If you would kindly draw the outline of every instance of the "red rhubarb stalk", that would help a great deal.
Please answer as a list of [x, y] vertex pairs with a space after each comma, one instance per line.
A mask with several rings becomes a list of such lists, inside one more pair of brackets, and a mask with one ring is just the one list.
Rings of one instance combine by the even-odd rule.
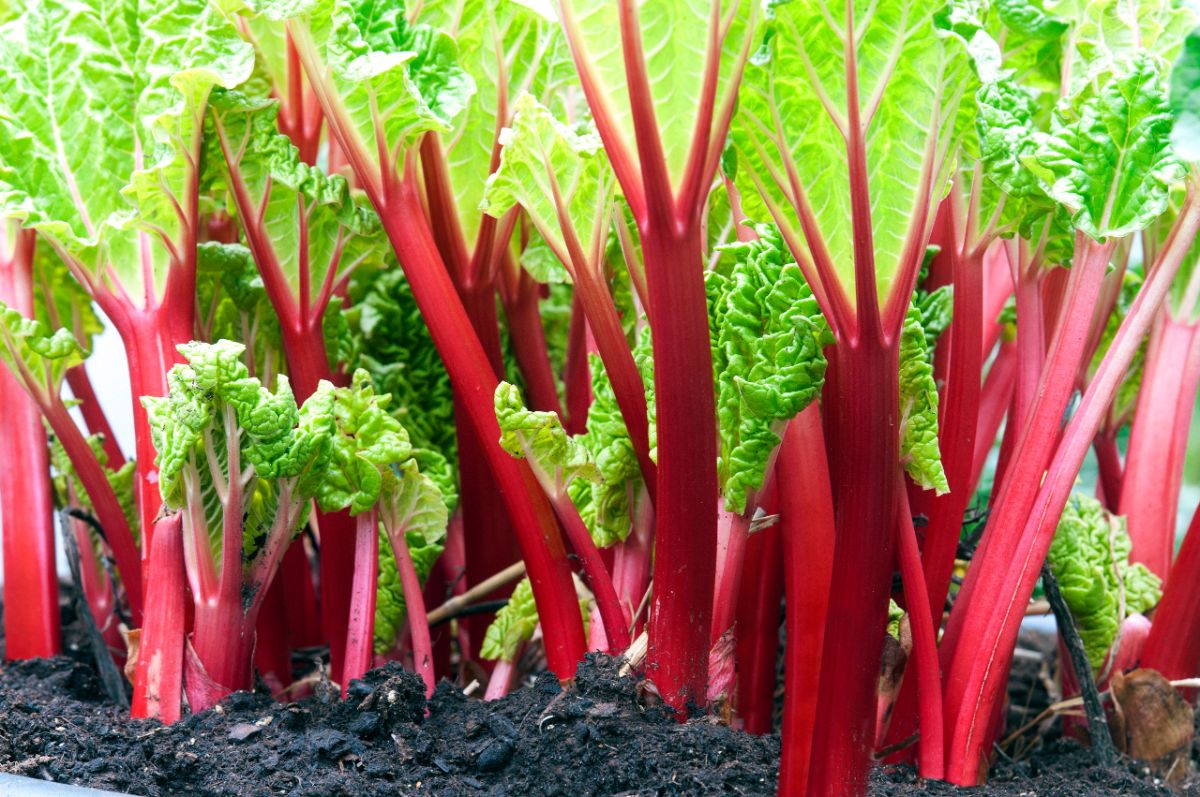
[[411, 642], [415, 670], [424, 682], [426, 697], [432, 696], [435, 686], [432, 645], [422, 589], [405, 537], [404, 529], [398, 526], [387, 531], [399, 570], [405, 601], [405, 606]]
[[[35, 399], [27, 394], [14, 374], [0, 367], [0, 438], [4, 443], [6, 464], [0, 471], [0, 537], [3, 541], [4, 622], [6, 637], [5, 657], [15, 659], [55, 656], [61, 651], [53, 517], [47, 441]], [[0, 221], [0, 301], [30, 318], [33, 314], [32, 262], [35, 239], [33, 232], [18, 232], [6, 221]]]
[[1152, 334], [1131, 432], [1119, 514], [1126, 515], [1132, 544], [1131, 561], [1141, 562], [1163, 579], [1170, 571], [1175, 544], [1177, 511], [1189, 430], [1200, 376], [1200, 324], [1177, 320], [1164, 308]]
[[[362, 678], [371, 666], [373, 658], [373, 637], [378, 567], [378, 513], [374, 508], [356, 517], [353, 584], [349, 604], [350, 611], [346, 633], [344, 661], [341, 675], [342, 691], [344, 698], [350, 681]], [[408, 607], [408, 584], [404, 580], [404, 567], [401, 563], [401, 576]], [[426, 658], [426, 665], [432, 667], [432, 655]], [[414, 650], [417, 650], [417, 635], [413, 633]], [[428, 654], [428, 631], [426, 627], [425, 640]], [[408, 545], [402, 545], [406, 556]], [[396, 562], [400, 563], [398, 550]]]
[[782, 745], [778, 795], [788, 797], [807, 793], [816, 731], [817, 706], [828, 605], [833, 570], [836, 527], [824, 436], [818, 407], [814, 402], [791, 421], [779, 449], [777, 472], [786, 604], [785, 692], [782, 725]]
[[131, 711], [134, 718], [157, 718], [170, 725], [181, 717], [182, 679], [184, 652], [186, 581], [185, 577], [182, 527], [183, 515], [178, 512], [161, 519], [153, 539], [148, 570], [147, 612], [140, 634]]
[[1196, 611], [1200, 603], [1200, 507], [1194, 514], [1174, 565], [1164, 585], [1163, 596], [1154, 614], [1153, 623], [1141, 659], [1142, 666], [1157, 670], [1169, 679], [1191, 678], [1200, 672], [1200, 611]]
[[974, 785], [991, 745], [990, 723], [1000, 702], [1022, 614], [1019, 607], [1028, 602], [1077, 472], [1115, 392], [1163, 300], [1200, 225], [1200, 205], [1190, 196], [1179, 216], [1172, 237], [1135, 300], [1069, 424], [1051, 463], [1048, 454], [1075, 376], [1078, 357], [1066, 357], [1083, 344], [1091, 313], [1078, 311], [1092, 307], [1096, 297], [1079, 288], [1099, 281], [1115, 242], [1099, 244], [1082, 237], [1075, 250], [1081, 254], [1074, 267], [1044, 379], [1021, 445], [1020, 468], [1014, 472], [989, 522], [988, 533], [994, 541], [971, 568], [948, 627], [942, 649], [951, 651], [952, 659], [946, 682], [946, 717], [952, 728], [948, 742], [947, 779], [959, 785]]
[[[756, 734], [770, 733], [773, 729], [778, 657], [780, 641], [779, 630], [783, 589], [782, 532], [777, 523], [749, 536], [744, 560], [742, 586], [738, 597], [736, 635], [738, 676], [736, 706], [744, 731]], [[771, 495], [766, 497], [767, 515], [778, 509], [778, 497]]]
[[916, 681], [919, 694], [920, 741], [918, 761], [920, 776], [930, 779], [942, 779], [944, 772], [944, 746], [942, 692], [936, 633], [936, 628], [940, 626], [941, 612], [934, 619], [928, 604], [929, 600], [918, 544], [906, 492], [901, 485], [899, 491], [898, 556], [913, 641], [913, 658], [916, 670]]

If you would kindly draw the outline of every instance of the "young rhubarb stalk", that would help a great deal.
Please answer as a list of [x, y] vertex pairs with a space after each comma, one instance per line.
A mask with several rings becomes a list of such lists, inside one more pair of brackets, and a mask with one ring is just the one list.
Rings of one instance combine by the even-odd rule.
[[183, 514], [175, 513], [162, 518], [151, 543], [148, 572], [147, 612], [144, 625], [139, 632], [139, 638], [131, 713], [134, 718], [156, 718], [167, 724], [180, 720], [183, 689], [184, 638], [186, 629], [185, 600], [187, 588], [185, 576], [182, 524]]
[[[0, 537], [3, 541], [5, 654], [10, 660], [54, 656], [61, 650], [53, 518], [47, 441], [36, 403], [25, 391], [16, 377], [5, 369], [0, 374], [0, 439], [5, 440], [7, 464], [0, 473]], [[0, 220], [0, 301], [26, 316], [33, 316], [32, 264], [35, 240], [33, 232], [21, 232], [8, 220]]]
[[826, 453], [825, 439], [818, 407], [814, 403], [790, 423], [779, 450], [777, 473], [786, 602], [785, 696], [782, 725], [783, 744], [778, 792], [780, 797], [807, 794], [812, 767], [813, 744], [817, 734], [817, 706], [829, 596], [833, 570], [836, 524]]
[[1165, 579], [1170, 572], [1175, 545], [1177, 511], [1189, 430], [1200, 377], [1200, 323], [1189, 321], [1190, 307], [1179, 318], [1165, 306], [1151, 335], [1129, 443], [1119, 514], [1126, 515], [1133, 546], [1131, 560], [1145, 564], [1154, 573]]
[[[345, 698], [351, 680], [362, 678], [371, 667], [373, 659], [373, 636], [376, 602], [379, 553], [378, 512], [373, 509], [359, 515], [356, 520], [353, 584], [349, 602], [350, 613], [346, 632], [344, 662], [341, 672], [342, 693]], [[402, 549], [411, 571], [412, 565], [406, 542], [395, 549], [403, 580], [406, 575], [400, 554]], [[404, 580], [406, 603], [411, 612], [411, 598], [408, 592], [409, 584]], [[418, 641], [414, 633], [413, 643], [414, 651], [418, 649]], [[424, 641], [429, 654], [427, 628]], [[430, 655], [427, 663], [431, 668], [432, 660]], [[421, 595], [417, 581], [417, 594]]]
[[1200, 205], [1190, 193], [1167, 245], [1162, 250], [1067, 427], [1055, 453], [1051, 449], [1078, 363], [1066, 356], [1082, 343], [1094, 301], [1086, 287], [1099, 281], [1116, 241], [1100, 244], [1085, 238], [1077, 246], [1078, 255], [1042, 384], [1019, 448], [1021, 467], [1013, 472], [990, 519], [983, 554], [978, 553], [951, 616], [943, 647], [952, 657], [946, 681], [946, 716], [951, 728], [947, 751], [947, 780], [964, 786], [976, 783], [991, 743], [990, 724], [1000, 700], [1021, 618], [1019, 608], [1029, 599], [1075, 477], [1116, 390], [1161, 305], [1200, 226]]
[[1141, 666], [1157, 670], [1169, 679], [1190, 678], [1200, 671], [1200, 611], [1196, 611], [1200, 595], [1200, 507], [1193, 516], [1177, 558], [1164, 585], [1163, 596], [1154, 614], [1153, 622], [1141, 656]]
[[[563, 679], [572, 677], [586, 645], [564, 548], [552, 510], [528, 466], [511, 458], [498, 447], [499, 432], [491, 401], [498, 380], [443, 260], [429, 223], [418, 183], [415, 147], [423, 130], [448, 130], [450, 121], [437, 116], [424, 105], [430, 98], [374, 104], [377, 90], [406, 93], [411, 89], [409, 69], [454, 70], [454, 65], [420, 59], [375, 58], [368, 72], [341, 62], [351, 51], [339, 45], [339, 37], [359, 35], [357, 26], [310, 25], [303, 15], [287, 20], [306, 74], [325, 114], [326, 124], [345, 155], [358, 183], [379, 213], [386, 234], [399, 261], [470, 424], [479, 439], [517, 535], [539, 605], [550, 669]], [[450, 96], [469, 85], [462, 80], [440, 81], [450, 107], [460, 107]], [[386, 37], [368, 44], [382, 52], [409, 52], [392, 38]], [[385, 109], [387, 113], [359, 113], [370, 106]], [[418, 116], [417, 106], [426, 109], [426, 116]], [[353, 64], [366, 63], [355, 54]], [[312, 9], [291, 9], [305, 14]]]
[[[744, 560], [742, 584], [737, 603], [736, 632], [738, 678], [736, 704], [737, 713], [746, 732], [765, 735], [773, 730], [778, 657], [780, 643], [779, 630], [783, 589], [782, 532], [778, 522], [749, 536]], [[768, 516], [778, 510], [777, 492], [766, 496], [764, 504]]]

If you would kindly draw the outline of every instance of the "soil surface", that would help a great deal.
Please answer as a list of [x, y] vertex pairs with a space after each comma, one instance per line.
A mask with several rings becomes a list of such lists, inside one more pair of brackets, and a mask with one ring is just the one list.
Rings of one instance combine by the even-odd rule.
[[[236, 693], [219, 706], [170, 726], [128, 719], [127, 711], [109, 702], [82, 648], [68, 643], [68, 657], [0, 665], [0, 771], [141, 795], [313, 795], [396, 795], [574, 797], [609, 795], [774, 795], [779, 736], [753, 737], [701, 717], [678, 725], [660, 709], [643, 705], [634, 679], [618, 677], [614, 660], [593, 656], [581, 667], [575, 686], [564, 692], [553, 678], [543, 678], [497, 702], [484, 703], [443, 682], [427, 705], [420, 679], [394, 665], [370, 672], [364, 681], [352, 683], [348, 700], [316, 696], [286, 706], [261, 693]], [[998, 760], [988, 786], [965, 793], [945, 784], [919, 782], [910, 767], [886, 766], [872, 772], [871, 795], [1037, 795], [1041, 797], [1173, 794], [1131, 763], [1109, 771], [1096, 766], [1088, 750], [1068, 741], [1047, 737], [1021, 761]], [[1182, 793], [1200, 797], [1200, 788], [1191, 785]]]

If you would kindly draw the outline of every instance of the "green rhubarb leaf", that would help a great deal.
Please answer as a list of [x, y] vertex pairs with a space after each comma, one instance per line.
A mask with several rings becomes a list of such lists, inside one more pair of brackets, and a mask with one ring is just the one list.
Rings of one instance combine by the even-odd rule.
[[590, 262], [598, 262], [608, 238], [607, 216], [615, 181], [598, 136], [594, 131], [576, 131], [561, 123], [529, 94], [518, 98], [511, 127], [502, 132], [500, 139], [503, 144], [499, 168], [487, 181], [480, 208], [497, 219], [515, 205], [520, 205], [559, 260], [570, 267], [579, 267], [568, 247], [569, 238], [574, 238], [579, 248], [579, 254]]
[[257, 249], [250, 250], [263, 273], [280, 273], [290, 289], [293, 313], [324, 314], [334, 286], [363, 264], [382, 265], [389, 248], [376, 213], [353, 198], [347, 181], [339, 175], [330, 176], [301, 160], [299, 152], [287, 137], [278, 133], [278, 102], [252, 99], [236, 92], [217, 92], [212, 99], [208, 159], [219, 168], [223, 179], [214, 183], [214, 189], [227, 195], [240, 194], [243, 199], [227, 208], [236, 217], [238, 207], [252, 210], [253, 216], [240, 219], [242, 225], [257, 234]]
[[1070, 38], [1071, 46], [1066, 57], [1070, 59], [1070, 82], [1066, 92], [1073, 95], [1085, 90], [1088, 85], [1104, 81], [1107, 74], [1124, 72], [1145, 54], [1151, 54], [1165, 63], [1175, 61], [1184, 39], [1197, 22], [1196, 13], [1180, 0], [1089, 0], [1082, 3], [1081, 12], [1071, 20], [1076, 24]]
[[[347, 139], [341, 142], [350, 157], [380, 168], [375, 180], [392, 179], [403, 165], [405, 151], [427, 132], [449, 133], [475, 90], [473, 79], [458, 65], [455, 41], [448, 35], [425, 25], [409, 25], [403, 3], [378, 3], [367, 0], [262, 0], [259, 9], [271, 19], [286, 20], [302, 61], [314, 66], [305, 72], [332, 101], [330, 124], [343, 132]], [[388, 153], [381, 163], [379, 153]]]
[[[694, 3], [683, 0], [645, 0], [636, 10], [655, 120], [658, 125], [669, 178], [678, 187], [686, 166], [693, 134], [701, 113], [696, 99], [705, 79], [713, 21], [720, 18], [725, 35], [718, 39], [718, 100], [735, 89], [734, 78], [736, 64], [757, 13], [753, 3], [743, 0], [724, 0], [715, 7], [708, 3]], [[557, 5], [562, 23], [576, 34], [579, 56], [586, 64], [600, 101], [612, 115], [625, 148], [636, 164], [637, 154], [620, 31], [619, 5], [605, 0], [565, 0]]]
[[[785, 239], [803, 242], [809, 252], [824, 247], [847, 295], [854, 296], [854, 262], [850, 177], [845, 132], [848, 122], [844, 16], [817, 2], [778, 2], [768, 6], [768, 23], [764, 44], [745, 74], [733, 135], [739, 158], [738, 175], [746, 214], [752, 218], [772, 218], [785, 225]], [[854, 0], [855, 35], [859, 118], [863, 128], [877, 286], [881, 296], [887, 295], [906, 255], [919, 252], [926, 236], [925, 226], [913, 221], [932, 214], [954, 170], [953, 154], [966, 126], [964, 102], [976, 88], [961, 31], [970, 30], [971, 39], [986, 36], [969, 13], [947, 14], [943, 0], [900, 0], [884, 3]], [[802, 234], [798, 219], [802, 204], [812, 210], [812, 239]]]
[[355, 372], [351, 386], [334, 390], [333, 413], [336, 432], [333, 438], [329, 469], [318, 493], [318, 503], [323, 511], [333, 512], [348, 508], [353, 516], [368, 511], [379, 502], [384, 483], [384, 471], [411, 458], [412, 450], [407, 433], [397, 419], [387, 411], [389, 396], [376, 394], [367, 372], [361, 369]]
[[1161, 598], [1160, 580], [1142, 565], [1128, 562], [1131, 545], [1124, 518], [1108, 513], [1096, 499], [1076, 492], [1071, 496], [1060, 520], [1050, 548], [1047, 561], [1060, 586], [1064, 598], [1079, 630], [1089, 661], [1095, 670], [1101, 667], [1125, 617], [1149, 610]]
[[186, 217], [199, 163], [198, 149], [204, 105], [213, 86], [237, 86], [250, 75], [254, 55], [229, 22], [204, 0], [165, 1], [33, 0], [21, 16], [0, 27], [0, 216], [11, 215], [37, 229], [98, 284], [118, 282], [131, 297], [159, 297], [173, 262], [183, 266], [193, 218]]
[[538, 616], [531, 584], [528, 578], [524, 578], [517, 584], [508, 602], [496, 615], [494, 620], [485, 633], [480, 653], [481, 658], [488, 660], [500, 660], [511, 662], [516, 658], [523, 644], [531, 639], [538, 622]]
[[[398, 267], [381, 270], [363, 269], [354, 273], [350, 286], [350, 306], [345, 312], [352, 349], [349, 361], [354, 368], [363, 368], [369, 372], [377, 389], [393, 396], [389, 408], [407, 431], [414, 447], [440, 457], [453, 484], [457, 469], [451, 465], [457, 458], [453, 393], [443, 364], [434, 346], [402, 272]], [[429, 466], [423, 462], [421, 470], [429, 472]], [[452, 496], [456, 490], [448, 489], [445, 494]]]
[[25, 317], [18, 311], [0, 301], [0, 359], [17, 380], [40, 403], [45, 403], [58, 396], [68, 370], [82, 363], [86, 355], [72, 332], [64, 327], [51, 332], [42, 322]]
[[948, 286], [930, 292], [918, 291], [907, 313], [901, 335], [899, 357], [899, 382], [901, 421], [901, 457], [907, 473], [916, 484], [941, 494], [948, 492], [949, 487], [941, 460], [938, 432], [938, 390], [933, 374], [933, 357], [937, 339], [950, 323], [952, 308], [952, 295]]
[[812, 292], [775, 228], [760, 224], [756, 241], [721, 246], [715, 267], [706, 273], [720, 439], [718, 472], [726, 507], [737, 513], [746, 512], [748, 495], [762, 486], [770, 458], [780, 441], [785, 424], [820, 395], [826, 364], [822, 348], [833, 340]]
[[518, 387], [502, 381], [496, 388], [494, 400], [495, 412], [501, 431], [499, 445], [514, 457], [527, 459], [537, 472], [543, 476], [546, 482], [561, 493], [573, 479], [597, 480], [600, 476], [597, 467], [589, 458], [588, 451], [579, 440], [568, 435], [556, 413], [530, 410], [526, 406]]
[[1170, 105], [1174, 120], [1171, 141], [1178, 157], [1187, 162], [1200, 163], [1200, 27], [1190, 33], [1183, 46], [1181, 54], [1173, 69], [1170, 88]]
[[452, 134], [443, 136], [441, 141], [460, 226], [469, 245], [475, 242], [481, 217], [479, 210], [486, 178], [494, 169], [493, 157], [497, 134], [512, 114], [511, 102], [524, 91], [555, 107], [569, 94], [563, 88], [575, 80], [575, 70], [566, 41], [552, 11], [541, 12], [530, 5], [514, 1], [497, 3], [486, 0], [428, 0], [415, 5], [416, 22], [452, 33], [457, 44], [459, 65], [474, 81], [476, 88]]
[[1094, 93], [1087, 93], [1056, 108], [1050, 132], [1039, 136], [1038, 150], [1024, 161], [1039, 178], [1048, 194], [1067, 209], [1074, 226], [1096, 240], [1125, 236], [1144, 228], [1166, 209], [1171, 186], [1182, 177], [1182, 167], [1172, 152], [1169, 139], [1172, 123], [1162, 71], [1154, 58], [1143, 53], [1134, 58], [1128, 70], [1112, 76]]

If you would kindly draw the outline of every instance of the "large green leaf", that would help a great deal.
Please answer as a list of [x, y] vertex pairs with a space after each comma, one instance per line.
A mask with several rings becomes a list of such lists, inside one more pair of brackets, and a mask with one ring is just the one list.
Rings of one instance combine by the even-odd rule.
[[[645, 0], [636, 5], [648, 81], [668, 174], [677, 186], [685, 170], [693, 133], [699, 121], [698, 99], [706, 73], [706, 62], [715, 55], [719, 63], [718, 98], [737, 87], [730, 85], [738, 54], [742, 49], [754, 12], [754, 4], [746, 0], [727, 0], [717, 3], [695, 0]], [[615, 122], [628, 152], [637, 159], [618, 12], [620, 4], [607, 0], [560, 0], [558, 6], [563, 25], [576, 34], [581, 56], [593, 78], [600, 99]], [[710, 26], [717, 13], [726, 27], [723, 39], [719, 40], [720, 53], [710, 53]]]
[[510, 0], [427, 0], [416, 5], [417, 22], [446, 31], [456, 39], [460, 67], [474, 80], [476, 88], [453, 132], [441, 137], [460, 226], [469, 246], [473, 243], [481, 217], [479, 208], [487, 175], [493, 170], [493, 155], [498, 131], [508, 122], [514, 99], [527, 92], [555, 108], [567, 95], [562, 88], [575, 78], [575, 71], [562, 31], [549, 8], [539, 11], [527, 4]]
[[22, 15], [0, 28], [0, 215], [15, 215], [39, 230], [97, 282], [118, 282], [132, 298], [161, 291], [166, 271], [172, 261], [186, 260], [189, 225], [195, 224], [193, 189], [204, 105], [213, 86], [235, 86], [250, 75], [254, 55], [232, 26], [204, 0], [172, 1], [33, 0]]
[[1175, 60], [1186, 35], [1196, 23], [1196, 15], [1183, 0], [1091, 0], [1084, 3], [1079, 15], [1072, 18], [1075, 25], [1070, 37], [1070, 47], [1066, 55], [1070, 64], [1068, 94], [1075, 94], [1103, 80], [1106, 73], [1124, 71], [1144, 53], [1150, 53], [1168, 63]]
[[[239, 219], [263, 249], [252, 249], [260, 270], [269, 275], [277, 268], [291, 290], [291, 308], [298, 318], [308, 321], [305, 313], [323, 314], [330, 290], [363, 264], [381, 265], [390, 250], [375, 211], [355, 200], [345, 179], [338, 175], [330, 176], [301, 160], [297, 148], [276, 128], [277, 102], [258, 100], [233, 92], [219, 92], [211, 104], [210, 164], [222, 164], [223, 184], [214, 180], [214, 189], [230, 195], [230, 213], [236, 215], [238, 206], [252, 211], [253, 215]], [[234, 206], [233, 194], [241, 193], [241, 200]], [[307, 295], [300, 294], [307, 285]]]
[[1174, 121], [1172, 140], [1177, 156], [1188, 162], [1200, 163], [1200, 27], [1188, 36], [1179, 59], [1174, 67], [1171, 82], [1170, 103]]
[[[953, 165], [953, 155], [964, 125], [959, 111], [966, 93], [973, 89], [973, 78], [959, 29], [973, 29], [972, 38], [985, 36], [974, 23], [944, 16], [942, 0], [900, 0], [884, 3], [857, 0], [851, 3], [855, 27], [858, 105], [864, 139], [877, 286], [882, 296], [888, 293], [903, 257], [923, 251], [927, 218], [944, 194]], [[805, 241], [797, 218], [802, 204], [810, 205], [815, 228], [807, 249], [825, 248], [847, 295], [853, 295], [854, 269], [851, 197], [846, 139], [848, 82], [843, 14], [822, 3], [782, 2], [769, 6], [769, 23], [764, 43], [743, 84], [734, 136], [739, 155], [738, 178], [748, 217], [771, 218], [759, 193], [779, 208], [787, 239]], [[792, 190], [792, 174], [802, 197]]]
[[409, 25], [402, 3], [378, 3], [371, 0], [264, 0], [259, 9], [271, 19], [286, 20], [309, 77], [328, 99], [327, 118], [345, 137], [344, 144], [350, 155], [381, 168], [377, 180], [392, 179], [403, 164], [405, 152], [425, 132], [449, 133], [474, 91], [474, 81], [458, 66], [456, 44], [449, 35], [425, 25]]
[[548, 109], [527, 94], [518, 99], [512, 125], [501, 134], [502, 148], [499, 168], [487, 180], [480, 208], [499, 219], [514, 205], [520, 205], [526, 212], [545, 242], [563, 264], [573, 269], [584, 265], [571, 256], [567, 241], [572, 238], [577, 242], [582, 256], [593, 262], [599, 263], [608, 235], [607, 217], [615, 180], [598, 137], [594, 132], [573, 130], [556, 120]]
[[1097, 92], [1088, 90], [1056, 107], [1049, 134], [1038, 134], [1038, 149], [1023, 160], [1042, 182], [1044, 190], [1070, 213], [1073, 225], [1096, 240], [1124, 236], [1144, 228], [1166, 208], [1171, 187], [1182, 177], [1182, 167], [1172, 151], [1169, 139], [1172, 123], [1163, 72], [1156, 58], [1144, 53], [1135, 57], [1128, 68], [1107, 78]]

